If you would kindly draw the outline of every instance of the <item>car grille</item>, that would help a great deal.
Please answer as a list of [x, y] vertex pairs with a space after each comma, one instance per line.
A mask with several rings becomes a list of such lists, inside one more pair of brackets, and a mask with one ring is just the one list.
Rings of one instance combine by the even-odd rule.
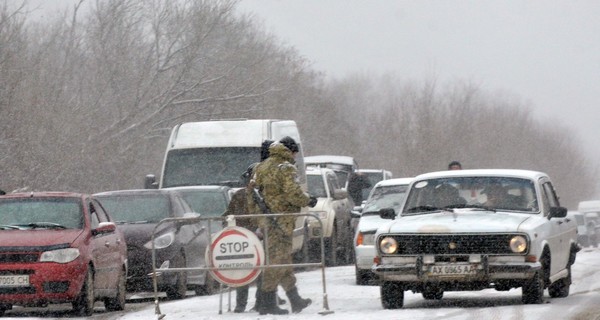
[[21, 263], [34, 262], [38, 261], [39, 254], [37, 253], [25, 253], [21, 254], [17, 253], [0, 253], [0, 263]]
[[450, 255], [461, 254], [485, 254], [489, 255], [508, 254], [515, 254], [511, 249], [509, 243], [510, 239], [517, 235], [526, 236], [523, 234], [488, 234], [484, 235], [478, 234], [413, 234], [409, 235], [391, 235], [398, 243], [398, 249], [396, 254], [409, 255], [431, 254], [442, 255], [446, 254]]

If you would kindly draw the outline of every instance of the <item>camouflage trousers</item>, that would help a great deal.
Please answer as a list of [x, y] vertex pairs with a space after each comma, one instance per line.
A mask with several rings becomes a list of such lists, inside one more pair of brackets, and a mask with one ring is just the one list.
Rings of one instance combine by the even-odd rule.
[[[270, 265], [279, 264], [292, 264], [293, 261], [292, 256], [292, 240], [293, 226], [281, 228], [273, 227], [269, 228], [268, 237], [266, 248], [268, 253], [269, 261]], [[294, 287], [296, 283], [296, 278], [292, 267], [263, 268], [262, 290], [266, 292], [272, 292], [277, 290], [277, 286], [281, 285], [286, 292]]]

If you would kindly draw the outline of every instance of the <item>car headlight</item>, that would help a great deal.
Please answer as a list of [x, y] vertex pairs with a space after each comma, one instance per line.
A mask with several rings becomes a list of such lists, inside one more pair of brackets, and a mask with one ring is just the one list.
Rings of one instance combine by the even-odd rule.
[[526, 251], [527, 249], [527, 240], [525, 237], [518, 235], [520, 236], [515, 236], [510, 239], [510, 246], [511, 250], [515, 253], [522, 253]]
[[[162, 249], [168, 247], [174, 242], [175, 238], [175, 236], [173, 232], [169, 232], [154, 238], [154, 248], [157, 249]], [[152, 242], [150, 241], [143, 246], [148, 249], [152, 249]]]
[[382, 253], [387, 254], [391, 254], [395, 253], [398, 249], [398, 244], [396, 240], [394, 238], [390, 237], [384, 237], [379, 243], [379, 248]]
[[80, 253], [78, 248], [65, 248], [67, 249], [52, 250], [43, 252], [40, 257], [40, 262], [49, 262], [64, 263], [68, 263], [74, 260], [79, 257]]
[[[312, 211], [309, 213], [317, 215], [321, 221], [325, 220], [327, 217], [327, 211]], [[312, 218], [314, 220], [315, 220], [314, 217], [309, 217]]]

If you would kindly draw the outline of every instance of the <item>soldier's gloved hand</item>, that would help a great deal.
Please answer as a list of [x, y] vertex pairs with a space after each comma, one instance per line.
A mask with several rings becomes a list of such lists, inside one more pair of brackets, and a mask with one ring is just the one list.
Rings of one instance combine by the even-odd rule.
[[310, 199], [308, 203], [308, 206], [312, 208], [313, 207], [315, 207], [318, 201], [318, 199], [316, 197], [312, 196], [310, 196]]

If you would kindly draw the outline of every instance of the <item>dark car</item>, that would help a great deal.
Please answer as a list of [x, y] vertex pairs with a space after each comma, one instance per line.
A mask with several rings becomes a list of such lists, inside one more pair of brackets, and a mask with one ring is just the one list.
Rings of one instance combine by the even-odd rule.
[[107, 310], [123, 310], [125, 305], [125, 279], [127, 271], [127, 251], [124, 236], [99, 203], [90, 195], [75, 193], [51, 192], [35, 192], [5, 195], [0, 197], [0, 317], [14, 305], [44, 307], [52, 303], [72, 303], [74, 310], [81, 315], [88, 316], [92, 314], [95, 300], [103, 300]]
[[[140, 189], [111, 191], [95, 194], [97, 198], [110, 214], [115, 218], [116, 222], [125, 235], [128, 248], [129, 270], [127, 277], [127, 292], [153, 291], [152, 245], [152, 237], [154, 232], [155, 269], [180, 268], [197, 268], [206, 266], [204, 254], [208, 241], [206, 227], [198, 223], [191, 224], [181, 220], [162, 223], [155, 232], [155, 228], [161, 220], [168, 218], [181, 218], [198, 216], [177, 192], [160, 189]], [[199, 271], [183, 271], [179, 272], [157, 272], [157, 290], [165, 291], [169, 299], [180, 299], [185, 297], [188, 289], [195, 289], [204, 283], [204, 273]]]
[[[227, 186], [186, 186], [182, 187], [166, 188], [162, 190], [176, 190], [190, 206], [194, 212], [200, 214], [202, 218], [217, 217], [221, 217], [226, 210], [233, 193], [238, 188], [231, 188]], [[209, 272], [204, 271], [202, 276], [203, 280], [201, 285], [196, 288], [197, 294], [213, 294], [218, 286], [218, 282], [211, 277]], [[211, 219], [208, 227], [208, 221], [203, 221], [202, 224], [207, 226], [213, 235], [223, 229], [223, 220], [219, 219]]]

